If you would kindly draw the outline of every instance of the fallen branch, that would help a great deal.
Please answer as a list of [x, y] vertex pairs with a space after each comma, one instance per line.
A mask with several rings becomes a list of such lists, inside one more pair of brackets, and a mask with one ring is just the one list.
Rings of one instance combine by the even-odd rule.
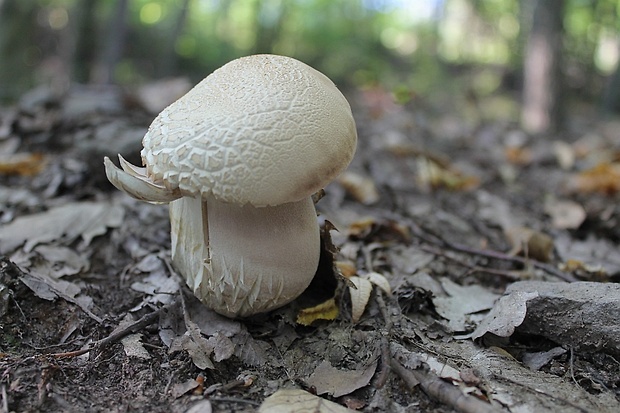
[[463, 413], [498, 413], [503, 411], [489, 404], [482, 401], [474, 397], [463, 394], [459, 388], [446, 382], [430, 371], [421, 369], [417, 369], [411, 370], [407, 369], [394, 358], [391, 358], [391, 367], [407, 385], [411, 389], [419, 385], [424, 392], [430, 397], [441, 403], [449, 406]]

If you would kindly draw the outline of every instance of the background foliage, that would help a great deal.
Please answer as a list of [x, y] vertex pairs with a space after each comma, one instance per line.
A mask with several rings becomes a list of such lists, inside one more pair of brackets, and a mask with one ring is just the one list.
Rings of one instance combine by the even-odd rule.
[[[44, 82], [62, 90], [72, 82], [136, 84], [167, 76], [185, 75], [195, 82], [233, 58], [254, 53], [276, 53], [296, 57], [322, 70], [342, 86], [368, 87], [379, 85], [396, 93], [397, 98], [407, 101], [412, 95], [426, 97], [439, 93], [485, 96], [500, 91], [519, 91], [524, 41], [529, 28], [534, 0], [143, 0], [0, 0], [0, 96], [2, 100], [14, 99], [30, 87]], [[616, 0], [567, 0], [564, 12], [565, 71], [567, 88], [578, 97], [597, 102], [604, 93], [606, 78], [616, 71], [619, 52], [619, 23], [620, 3]]]

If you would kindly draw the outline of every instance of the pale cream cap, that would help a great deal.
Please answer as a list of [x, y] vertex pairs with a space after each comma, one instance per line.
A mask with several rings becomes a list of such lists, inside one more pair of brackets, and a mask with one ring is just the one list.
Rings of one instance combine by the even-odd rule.
[[171, 190], [180, 190], [183, 195], [207, 198], [209, 194], [224, 202], [258, 206], [277, 205], [301, 200], [324, 187], [348, 166], [355, 152], [357, 137], [354, 120], [348, 102], [332, 82], [326, 76], [300, 61], [288, 57], [273, 55], [254, 55], [231, 61], [207, 77], [184, 96], [160, 113], [151, 125], [143, 140], [142, 158], [149, 176]]

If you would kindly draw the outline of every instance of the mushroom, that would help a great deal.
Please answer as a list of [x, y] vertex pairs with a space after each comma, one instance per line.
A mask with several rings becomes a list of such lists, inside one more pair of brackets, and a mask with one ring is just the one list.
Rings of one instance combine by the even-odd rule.
[[208, 76], [184, 96], [161, 112], [153, 122], [143, 139], [142, 168], [130, 164], [119, 155], [121, 170], [108, 159], [104, 160], [107, 177], [113, 185], [137, 199], [157, 203], [168, 203], [171, 223], [172, 263], [203, 304], [228, 317], [247, 316], [281, 307], [296, 298], [307, 288], [317, 269], [320, 252], [320, 238], [316, 212], [311, 196], [325, 186], [347, 167], [355, 152], [357, 137], [354, 120], [347, 100], [326, 76], [298, 60], [276, 55], [254, 55], [231, 61]]

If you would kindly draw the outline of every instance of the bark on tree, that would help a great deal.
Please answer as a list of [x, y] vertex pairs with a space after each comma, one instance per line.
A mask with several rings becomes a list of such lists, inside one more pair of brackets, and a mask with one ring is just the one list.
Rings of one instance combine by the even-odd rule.
[[5, 0], [0, 2], [0, 101], [15, 99], [24, 90], [32, 86], [34, 79], [34, 68], [39, 62], [42, 54], [36, 44], [36, 30], [24, 30], [24, 28], [36, 28], [37, 1], [33, 0]]
[[178, 11], [172, 31], [164, 53], [162, 57], [159, 76], [161, 77], [172, 76], [177, 72], [179, 59], [176, 50], [176, 44], [185, 27], [190, 6], [191, 0], [183, 0], [180, 5]]
[[91, 79], [91, 73], [95, 64], [98, 37], [97, 18], [97, 7], [100, 0], [82, 0], [75, 5], [75, 18], [76, 22], [75, 29], [75, 51], [73, 61], [73, 70], [74, 80], [83, 83], [88, 83]]
[[613, 74], [609, 77], [608, 81], [603, 93], [602, 109], [604, 113], [615, 113], [620, 111], [620, 64], [617, 64], [616, 69]]
[[114, 78], [114, 71], [123, 54], [127, 29], [128, 0], [117, 0], [115, 10], [111, 18], [109, 33], [106, 38], [105, 49], [93, 79], [97, 83], [107, 84], [112, 82]]
[[564, 0], [532, 0], [532, 22], [524, 53], [524, 70], [523, 103], [521, 118], [523, 128], [528, 132], [534, 134], [540, 134], [554, 132], [561, 128], [563, 115], [563, 104], [562, 93], [563, 89], [562, 50]]

